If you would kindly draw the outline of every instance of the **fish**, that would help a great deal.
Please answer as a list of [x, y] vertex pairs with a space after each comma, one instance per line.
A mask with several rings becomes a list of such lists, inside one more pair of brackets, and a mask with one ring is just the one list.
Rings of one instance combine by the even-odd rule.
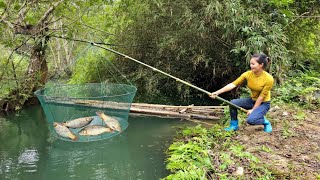
[[96, 125], [90, 125], [92, 126], [88, 126], [82, 129], [79, 133], [79, 135], [88, 136], [100, 135], [100, 134], [108, 132], [112, 132], [113, 130], [107, 127]]
[[122, 130], [120, 124], [118, 120], [110, 116], [108, 116], [102, 112], [100, 111], [96, 112], [96, 113], [105, 123], [108, 127], [114, 130], [121, 132]]
[[60, 136], [71, 139], [71, 140], [76, 141], [78, 140], [78, 137], [74, 134], [65, 126], [60, 123], [54, 122], [53, 121], [53, 126], [57, 134]]
[[91, 123], [91, 121], [95, 118], [91, 117], [81, 117], [83, 118], [79, 118], [64, 122], [63, 125], [67, 126], [65, 127], [74, 128], [81, 128], [85, 126], [86, 126]]

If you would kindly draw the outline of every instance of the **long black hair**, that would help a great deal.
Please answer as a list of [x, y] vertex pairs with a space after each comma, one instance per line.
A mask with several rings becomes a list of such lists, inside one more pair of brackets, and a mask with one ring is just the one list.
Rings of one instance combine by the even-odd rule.
[[270, 63], [271, 62], [270, 58], [266, 55], [262, 53], [255, 53], [257, 54], [253, 54], [252, 57], [253, 58], [255, 58], [259, 64], [263, 64], [263, 69], [266, 69]]

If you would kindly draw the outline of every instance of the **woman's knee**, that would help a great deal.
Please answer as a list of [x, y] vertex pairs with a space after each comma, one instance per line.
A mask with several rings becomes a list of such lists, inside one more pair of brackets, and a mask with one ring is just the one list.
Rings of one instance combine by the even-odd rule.
[[235, 103], [236, 103], [238, 99], [232, 99], [230, 102], [234, 104]]
[[246, 120], [247, 123], [251, 125], [258, 125], [263, 124], [264, 118], [263, 120], [263, 116], [262, 118], [253, 117], [249, 116]]
[[232, 99], [230, 102], [233, 104], [238, 105], [238, 106], [242, 104], [241, 100], [239, 99]]
[[254, 117], [250, 117], [250, 115], [246, 120], [247, 123], [251, 125], [257, 125], [258, 123], [258, 119]]

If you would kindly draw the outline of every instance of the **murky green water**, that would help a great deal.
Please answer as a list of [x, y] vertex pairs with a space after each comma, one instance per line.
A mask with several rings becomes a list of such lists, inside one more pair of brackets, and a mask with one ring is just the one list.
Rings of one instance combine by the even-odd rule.
[[44, 179], [48, 180], [53, 179], [106, 179], [110, 180], [115, 179], [119, 180], [134, 179], [159, 179], [169, 174], [165, 169], [165, 156], [164, 152], [168, 147], [173, 136], [174, 136], [178, 126], [189, 125], [194, 125], [187, 122], [178, 120], [154, 117], [132, 116], [129, 117], [129, 127], [119, 135], [110, 139], [93, 142], [74, 143], [50, 138], [44, 114], [40, 106], [36, 106], [0, 118], [0, 179]]

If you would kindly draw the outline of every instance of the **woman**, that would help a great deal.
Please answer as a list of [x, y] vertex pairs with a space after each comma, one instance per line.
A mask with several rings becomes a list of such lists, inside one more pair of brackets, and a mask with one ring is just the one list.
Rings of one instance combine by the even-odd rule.
[[[270, 101], [271, 97], [270, 95], [270, 91], [274, 83], [273, 77], [267, 72], [265, 70], [267, 66], [270, 62], [270, 59], [264, 54], [254, 54], [250, 61], [250, 68], [252, 69], [244, 73], [233, 82], [218, 90], [209, 95], [214, 98], [220, 94], [227, 92], [233, 89], [244, 82], [246, 79], [248, 88], [251, 90], [251, 98], [245, 98], [235, 99], [230, 102], [248, 110], [247, 115], [247, 123], [251, 125], [264, 125], [264, 132], [272, 132], [272, 128], [271, 123], [267, 120], [265, 116], [270, 107]], [[230, 127], [224, 129], [228, 131], [234, 130], [238, 130], [238, 126], [237, 109], [231, 106], [230, 107], [230, 114], [231, 118]]]

